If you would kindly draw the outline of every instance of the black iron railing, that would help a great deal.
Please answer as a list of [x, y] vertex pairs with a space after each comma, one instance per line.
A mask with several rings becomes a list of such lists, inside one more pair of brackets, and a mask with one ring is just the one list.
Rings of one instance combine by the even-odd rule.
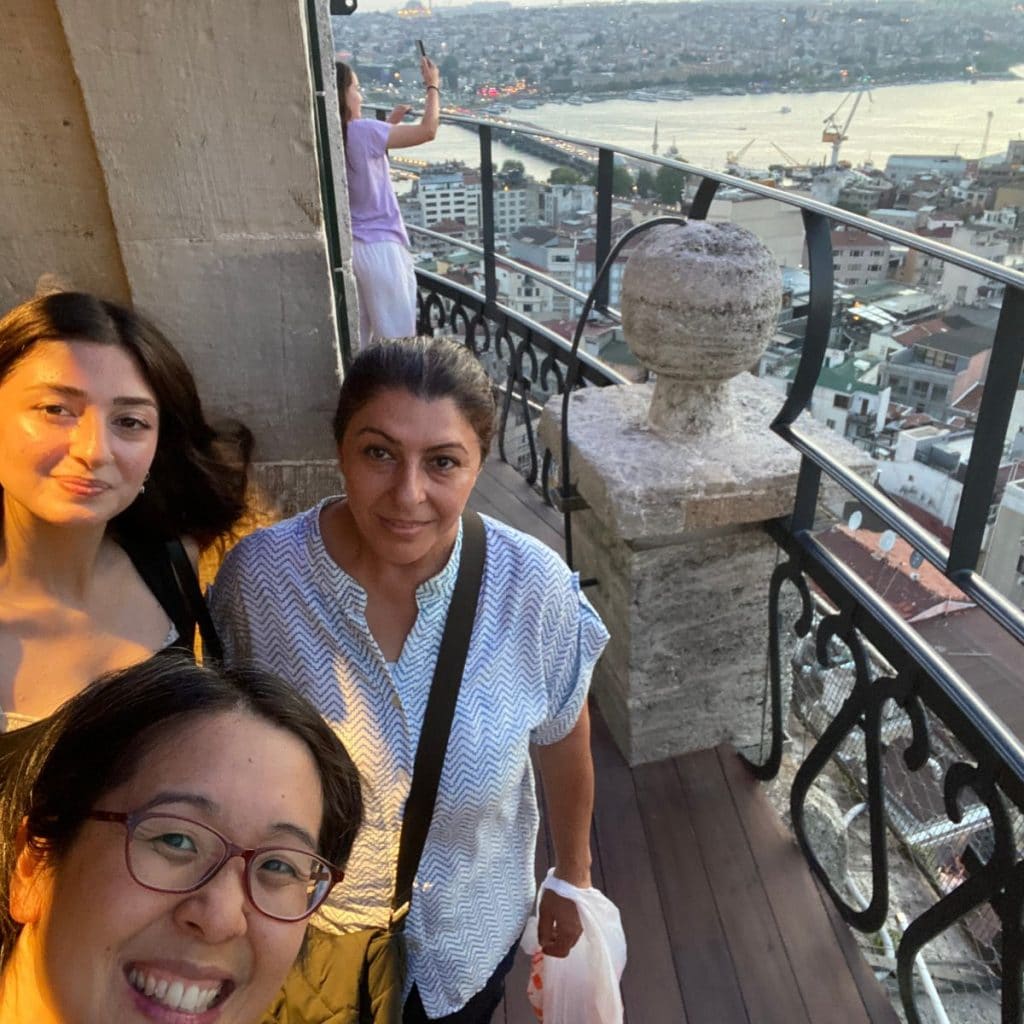
[[[937, 242], [790, 193], [662, 157], [521, 126], [516, 131], [593, 148], [597, 155], [596, 266], [606, 269], [613, 252], [611, 177], [616, 156], [674, 168], [700, 180], [687, 216], [703, 220], [719, 187], [725, 186], [801, 209], [811, 278], [807, 328], [800, 364], [788, 395], [771, 428], [800, 454], [801, 466], [792, 515], [770, 524], [770, 532], [787, 558], [771, 579], [769, 623], [771, 748], [766, 762], [750, 768], [765, 780], [779, 772], [785, 738], [781, 593], [787, 582], [799, 593], [802, 609], [794, 630], [812, 639], [820, 666], [833, 665], [838, 646], [848, 651], [849, 686], [800, 767], [792, 791], [793, 826], [802, 849], [845, 919], [860, 930], [876, 931], [890, 912], [890, 873], [884, 830], [901, 795], [883, 788], [882, 757], [893, 741], [891, 706], [903, 716], [901, 760], [908, 777], [941, 762], [943, 775], [939, 799], [950, 827], [963, 819], [966, 797], [971, 794], [970, 822], [983, 821], [985, 842], [968, 843], [961, 856], [963, 876], [939, 889], [936, 902], [906, 927], [897, 954], [900, 994], [909, 1021], [920, 1021], [912, 979], [916, 953], [935, 936], [957, 926], [983, 906], [996, 923], [995, 962], [985, 967], [1001, 985], [1002, 1021], [1022, 1021], [1024, 873], [1020, 836], [1024, 812], [1024, 748], [935, 649], [823, 542], [814, 529], [823, 477], [843, 487], [861, 507], [913, 547], [917, 565], [928, 562], [1001, 626], [1010, 642], [1024, 643], [1024, 615], [976, 572], [1013, 400], [1024, 362], [1024, 275]], [[799, 423], [822, 368], [833, 319], [832, 225], [846, 225], [984, 276], [1006, 289], [951, 544], [947, 548], [873, 486], [827, 451]], [[536, 272], [494, 252], [492, 124], [471, 117], [444, 115], [442, 120], [477, 132], [480, 141], [483, 291], [471, 291], [431, 273], [419, 272], [421, 330], [449, 329], [493, 365], [503, 392], [502, 456], [514, 410], [517, 430], [526, 431], [524, 473], [532, 483], [551, 456], [537, 451], [531, 420], [542, 398], [580, 386], [622, 383], [616, 374], [578, 352], [579, 330], [573, 345], [497, 302], [496, 267], [505, 263], [528, 275]], [[853, 734], [862, 740], [870, 836], [872, 891], [864, 906], [849, 900], [820, 864], [805, 831], [805, 803], [810, 786]], [[589, 301], [612, 321], [605, 275], [599, 274]], [[573, 506], [566, 452], [560, 453], [561, 502], [567, 513]], [[810, 584], [824, 596], [825, 612], [815, 612]], [[583, 304], [584, 295], [552, 282]]]

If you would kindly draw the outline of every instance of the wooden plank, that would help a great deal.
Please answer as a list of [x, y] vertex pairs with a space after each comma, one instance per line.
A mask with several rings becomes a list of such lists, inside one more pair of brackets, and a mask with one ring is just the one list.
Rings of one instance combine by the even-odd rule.
[[[727, 938], [719, 917], [708, 874], [674, 764], [668, 760], [635, 768], [633, 774], [659, 891], [688, 1024], [761, 1024], [759, 1017], [749, 1018], [740, 993], [739, 981]], [[634, 1022], [661, 1021], [661, 1017], [634, 1017]], [[632, 942], [635, 932], [627, 928], [627, 940]]]
[[874, 1024], [899, 1024], [900, 1019], [882, 985], [878, 982], [863, 956], [852, 932], [835, 907], [824, 888], [815, 879], [815, 884], [827, 916], [832, 926], [836, 941], [844, 956], [856, 982], [870, 1021]]
[[596, 708], [592, 706], [591, 715], [592, 728], [591, 739], [597, 783], [594, 799], [594, 832], [603, 878], [598, 885], [619, 910], [626, 935], [626, 969], [622, 976], [622, 996], [627, 1021], [640, 1024], [650, 1021], [671, 1021], [675, 1024], [684, 1024], [687, 1020], [672, 955], [659, 892], [632, 774]]
[[[564, 550], [564, 542], [560, 535], [537, 515], [538, 508], [543, 507], [542, 498], [529, 494], [536, 499], [536, 505], [528, 505], [504, 486], [492, 473], [488, 464], [478, 478], [474, 491], [500, 510], [498, 517], [505, 523], [538, 539], [561, 554]], [[526, 485], [520, 481], [521, 487], [528, 491]]]
[[[769, 904], [715, 750], [703, 750], [674, 759], [696, 837], [744, 1001], [753, 1024], [811, 1024], [797, 982], [785, 953], [781, 935]], [[684, 986], [684, 999], [689, 994]]]
[[501, 484], [511, 494], [525, 504], [560, 536], [564, 535], [564, 521], [562, 515], [546, 503], [540, 495], [527, 483], [525, 479], [514, 467], [503, 461], [493, 453], [487, 462], [485, 471]]
[[833, 930], [809, 868], [795, 840], [785, 829], [758, 782], [744, 766], [734, 749], [724, 746], [717, 749], [718, 757], [746, 832], [749, 845], [810, 1019], [820, 1021], [841, 1018], [845, 1024], [860, 1024], [869, 1020], [856, 983], [842, 950], [834, 939]]
[[469, 507], [475, 511], [503, 521], [503, 510], [486, 497], [478, 488], [474, 488], [470, 496], [468, 503]]

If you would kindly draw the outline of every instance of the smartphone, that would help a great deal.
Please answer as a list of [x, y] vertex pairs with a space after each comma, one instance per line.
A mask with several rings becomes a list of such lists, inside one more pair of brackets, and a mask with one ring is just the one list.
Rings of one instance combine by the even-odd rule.
[[416, 44], [418, 49], [421, 57], [426, 57], [425, 47], [422, 39], [417, 39]]

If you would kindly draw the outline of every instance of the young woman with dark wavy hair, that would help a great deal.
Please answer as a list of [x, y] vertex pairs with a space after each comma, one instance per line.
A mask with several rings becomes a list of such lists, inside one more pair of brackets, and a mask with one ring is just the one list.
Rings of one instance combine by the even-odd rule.
[[252, 435], [238, 423], [215, 428], [204, 417], [194, 378], [180, 354], [152, 323], [136, 312], [85, 293], [59, 292], [38, 297], [11, 310], [0, 321], [0, 732], [51, 712], [99, 674], [134, 664], [171, 645], [192, 651], [199, 603], [193, 568], [200, 549], [231, 529], [242, 513]]

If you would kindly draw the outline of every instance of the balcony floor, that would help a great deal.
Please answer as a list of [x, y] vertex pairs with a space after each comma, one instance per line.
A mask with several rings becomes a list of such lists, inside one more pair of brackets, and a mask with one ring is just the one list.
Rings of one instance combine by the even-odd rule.
[[[760, 786], [747, 772], [735, 752], [725, 746], [630, 769], [617, 750], [599, 714], [595, 713], [593, 745], [597, 779], [593, 833], [594, 883], [620, 907], [630, 957], [621, 983], [628, 1024], [821, 1024], [898, 1021], [895, 1011], [864, 961], [852, 935], [815, 882], [794, 840], [786, 831]], [[561, 551], [561, 518], [545, 506], [510, 467], [492, 458], [486, 466], [470, 505], [530, 533]], [[508, 982], [506, 1000], [494, 1019], [505, 1024], [536, 1024], [525, 995], [529, 963], [521, 955]], [[538, 838], [537, 875], [542, 878], [551, 862], [550, 836], [544, 828]]]

